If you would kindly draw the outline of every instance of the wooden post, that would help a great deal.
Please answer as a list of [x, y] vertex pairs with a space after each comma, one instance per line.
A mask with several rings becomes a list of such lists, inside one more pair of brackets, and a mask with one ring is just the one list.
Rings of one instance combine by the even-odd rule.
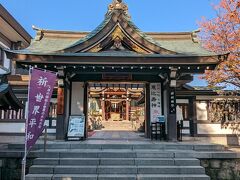
[[168, 92], [168, 99], [167, 97], [168, 105], [168, 119], [167, 123], [168, 123], [167, 127], [168, 129], [168, 139], [169, 141], [173, 141], [173, 142], [177, 141], [177, 131], [176, 114], [176, 93], [175, 88], [171, 87], [169, 87]]
[[146, 111], [145, 116], [145, 136], [148, 138], [150, 138], [151, 134], [150, 135], [151, 131], [150, 132], [151, 125], [151, 121], [150, 106], [150, 84], [148, 83], [146, 83], [145, 94], [145, 108], [146, 110], [145, 113]]
[[85, 116], [85, 137], [84, 137], [85, 139], [88, 138], [88, 84], [86, 81], [84, 84], [84, 107], [83, 112]]
[[60, 115], [64, 114], [64, 88], [58, 87], [57, 94], [57, 114]]
[[59, 86], [57, 92], [57, 116], [56, 133], [56, 139], [59, 140], [64, 140], [64, 100], [65, 102], [64, 95], [64, 88]]
[[105, 100], [102, 99], [101, 101], [102, 113], [102, 121], [105, 121], [105, 110], [106, 112], [105, 105]]
[[126, 104], [126, 121], [129, 121], [130, 120], [129, 116], [130, 106], [129, 99], [127, 97]]

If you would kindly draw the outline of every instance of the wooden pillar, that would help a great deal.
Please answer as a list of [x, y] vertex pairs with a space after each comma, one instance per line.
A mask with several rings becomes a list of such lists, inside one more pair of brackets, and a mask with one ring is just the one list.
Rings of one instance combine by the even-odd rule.
[[151, 102], [150, 104], [150, 84], [148, 83], [146, 83], [145, 92], [145, 109], [146, 109], [145, 113], [146, 111], [145, 116], [145, 136], [148, 138], [150, 138], [151, 134], [150, 135], [151, 131], [150, 129], [151, 123], [151, 119], [150, 106]]
[[85, 116], [85, 138], [88, 138], [88, 84], [86, 81], [84, 84], [84, 107], [83, 112]]
[[169, 98], [168, 97], [169, 102], [168, 119], [168, 140], [171, 141], [177, 141], [177, 131], [176, 114], [176, 93], [175, 88], [169, 88], [168, 94]]
[[[58, 85], [57, 96], [57, 115], [56, 132], [56, 139], [59, 140], [64, 140], [64, 133], [63, 135], [64, 129], [64, 88], [62, 86]], [[63, 83], [63, 80], [59, 80], [62, 81]]]
[[70, 84], [66, 81], [64, 79], [60, 79], [61, 82], [58, 87], [57, 102], [57, 118], [56, 135], [56, 139], [59, 140], [64, 140], [66, 136], [68, 123], [69, 114], [70, 94]]
[[127, 97], [126, 104], [126, 121], [129, 121], [131, 119], [129, 117], [130, 105], [129, 99]]
[[196, 137], [197, 135], [197, 108], [196, 101], [196, 97], [192, 97], [194, 98], [191, 98], [189, 104], [190, 106], [189, 111], [191, 112], [191, 116], [190, 118], [192, 119], [189, 119], [193, 122], [191, 123], [190, 124], [190, 128], [191, 136]]

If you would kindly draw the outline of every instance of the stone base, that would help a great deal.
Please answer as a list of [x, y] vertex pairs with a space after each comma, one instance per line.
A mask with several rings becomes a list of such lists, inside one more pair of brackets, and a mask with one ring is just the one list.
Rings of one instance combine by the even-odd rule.
[[206, 137], [200, 136], [202, 137], [183, 137], [183, 141], [197, 141], [205, 143], [209, 143], [220, 144], [227, 146], [239, 146], [240, 144], [240, 137], [239, 137], [236, 135], [227, 135], [219, 136], [217, 137], [213, 135], [213, 136], [210, 135]]

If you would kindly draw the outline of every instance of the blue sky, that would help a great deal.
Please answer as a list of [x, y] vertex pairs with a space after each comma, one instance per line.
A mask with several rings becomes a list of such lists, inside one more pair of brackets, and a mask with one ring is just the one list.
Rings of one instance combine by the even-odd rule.
[[[46, 29], [67, 30], [84, 31], [91, 31], [102, 21], [107, 10], [107, 7], [113, 0], [39, 0], [41, 1], [33, 0], [0, 0], [1, 4], [13, 15], [32, 36], [36, 35], [30, 26], [34, 25]], [[217, 0], [125, 0], [129, 7], [129, 11], [133, 21], [138, 27], [144, 31], [191, 31], [198, 28], [197, 21], [201, 19], [202, 16], [206, 16], [207, 18], [211, 18], [216, 15], [211, 6], [212, 2], [217, 2]]]
[[[82, 31], [91, 31], [102, 21], [107, 10], [107, 6], [113, 1], [111, 0], [37, 0], [0, 0], [0, 2], [14, 17], [34, 38], [35, 33], [32, 29], [32, 25], [45, 29], [65, 30]], [[212, 18], [215, 16], [215, 12], [210, 5], [219, 1], [217, 0], [124, 0], [128, 5], [130, 14], [134, 23], [143, 31], [154, 32], [190, 31], [198, 29], [197, 21], [201, 20], [201, 17]], [[195, 85], [207, 85], [201, 79], [200, 83], [197, 78], [193, 83]]]

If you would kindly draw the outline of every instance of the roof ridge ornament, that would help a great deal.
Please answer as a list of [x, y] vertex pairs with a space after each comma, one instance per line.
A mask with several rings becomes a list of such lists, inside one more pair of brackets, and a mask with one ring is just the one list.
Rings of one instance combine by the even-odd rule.
[[110, 15], [113, 11], [122, 11], [126, 17], [130, 19], [131, 18], [128, 12], [128, 8], [127, 4], [124, 3], [123, 0], [113, 0], [113, 1], [108, 7], [108, 11], [106, 15], [106, 16]]

